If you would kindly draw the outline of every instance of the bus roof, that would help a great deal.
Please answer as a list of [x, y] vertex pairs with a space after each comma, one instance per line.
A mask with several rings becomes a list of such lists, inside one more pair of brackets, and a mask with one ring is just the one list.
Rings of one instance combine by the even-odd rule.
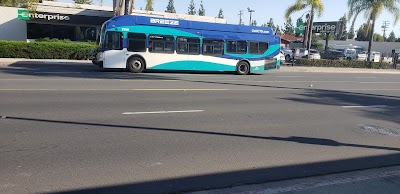
[[127, 15], [115, 17], [106, 22], [106, 29], [126, 26], [143, 25], [150, 26], [154, 26], [174, 28], [194, 29], [199, 30], [217, 31], [222, 32], [245, 33], [250, 34], [254, 34], [275, 35], [273, 29], [270, 27], [248, 26], [242, 25], [225, 24], [204, 22], [184, 20], [172, 19], [145, 16]]

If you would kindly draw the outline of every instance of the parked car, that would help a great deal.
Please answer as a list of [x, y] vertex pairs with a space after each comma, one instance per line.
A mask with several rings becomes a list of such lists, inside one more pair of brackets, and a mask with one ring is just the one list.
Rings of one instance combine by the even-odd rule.
[[345, 60], [346, 58], [346, 57], [342, 51], [332, 50], [326, 50], [328, 51], [321, 52], [321, 57], [322, 59], [339, 60]]
[[292, 59], [293, 54], [293, 50], [289, 49], [282, 49], [281, 51], [284, 57], [286, 62], [290, 62]]
[[285, 61], [285, 55], [282, 50], [280, 52], [276, 57], [277, 60], [280, 60], [280, 64], [283, 64]]
[[[319, 51], [318, 51], [314, 49], [310, 49], [310, 59], [321, 59], [321, 55], [320, 55]], [[302, 58], [306, 58], [309, 56], [305, 56]]]
[[347, 60], [352, 60], [357, 59], [357, 51], [354, 49], [335, 49], [341, 52], [343, 52], [343, 53], [345, 56]]
[[357, 60], [362, 61], [366, 61], [368, 57], [368, 52], [366, 51], [362, 51], [358, 53], [357, 56]]
[[381, 58], [381, 53], [380, 52], [372, 51], [371, 52], [370, 61], [375, 62], [380, 62]]

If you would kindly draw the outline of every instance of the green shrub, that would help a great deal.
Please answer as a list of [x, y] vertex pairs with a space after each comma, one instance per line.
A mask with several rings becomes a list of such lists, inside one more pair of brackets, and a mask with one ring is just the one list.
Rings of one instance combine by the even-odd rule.
[[0, 41], [0, 58], [16, 58], [39, 59], [77, 59], [75, 60], [89, 59], [90, 51], [96, 47], [94, 44], [77, 44], [69, 42], [65, 42], [61, 40], [62, 41], [58, 41], [30, 42], [32, 43], [13, 41]]
[[386, 69], [390, 68], [388, 63], [380, 62], [369, 62], [365, 61], [349, 60], [332, 60], [322, 59], [318, 60], [308, 59], [297, 59], [295, 63], [296, 66], [320, 67], [331, 67], [352, 68], [360, 68], [381, 69]]

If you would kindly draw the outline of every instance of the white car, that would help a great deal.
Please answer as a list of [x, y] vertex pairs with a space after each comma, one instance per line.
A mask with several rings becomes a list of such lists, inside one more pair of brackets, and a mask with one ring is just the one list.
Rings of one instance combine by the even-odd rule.
[[357, 56], [357, 60], [362, 61], [366, 61], [368, 57], [368, 52], [366, 51], [362, 51], [358, 53]]
[[321, 59], [321, 55], [320, 54], [317, 50], [311, 49], [310, 50], [310, 59]]
[[280, 64], [283, 64], [286, 60], [284, 52], [281, 50], [279, 55], [278, 58], [280, 60]]

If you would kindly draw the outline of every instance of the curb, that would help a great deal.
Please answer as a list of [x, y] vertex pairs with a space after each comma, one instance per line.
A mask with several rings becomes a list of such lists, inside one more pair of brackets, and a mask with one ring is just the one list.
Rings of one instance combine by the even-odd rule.
[[[386, 167], [363, 170], [324, 175], [294, 179], [270, 182], [259, 184], [236, 186], [221, 189], [187, 192], [187, 194], [218, 194], [233, 193], [237, 194], [260, 193], [284, 193], [288, 192], [299, 193], [316, 193], [311, 191], [315, 190], [320, 191], [337, 191], [338, 187], [342, 189], [341, 191], [347, 193], [353, 193], [359, 191], [355, 193], [367, 193], [376, 187], [380, 188], [380, 193], [397, 193], [398, 189], [394, 190], [394, 187], [398, 187], [400, 182], [400, 166], [391, 166]], [[386, 181], [394, 176], [395, 178], [390, 181]], [[375, 182], [375, 184], [370, 184], [371, 182]]]
[[280, 70], [277, 71], [284, 72], [288, 72], [309, 73], [361, 73], [380, 74], [400, 74], [400, 69], [372, 69], [352, 68], [344, 68], [324, 67], [310, 67], [288, 66], [282, 65]]
[[54, 59], [36, 59], [12, 58], [0, 58], [0, 66], [7, 66], [18, 63], [19, 64], [53, 64], [58, 65], [65, 64], [90, 63], [92, 62], [89, 60], [72, 60]]

